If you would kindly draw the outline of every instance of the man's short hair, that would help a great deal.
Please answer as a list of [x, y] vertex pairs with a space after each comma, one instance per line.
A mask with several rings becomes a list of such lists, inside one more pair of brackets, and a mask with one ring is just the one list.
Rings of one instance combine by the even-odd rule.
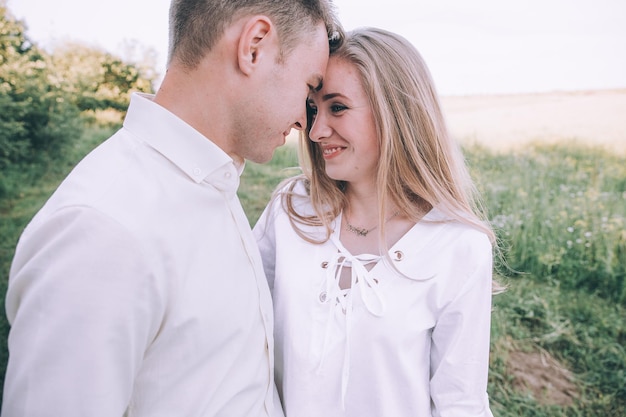
[[343, 40], [343, 30], [337, 19], [331, 0], [172, 0], [170, 8], [170, 29], [169, 62], [176, 59], [189, 69], [194, 68], [221, 38], [227, 26], [238, 18], [248, 15], [265, 15], [272, 21], [277, 29], [281, 45], [281, 56], [286, 56], [306, 36], [313, 33], [319, 24], [323, 23], [327, 30], [331, 50], [335, 49]]

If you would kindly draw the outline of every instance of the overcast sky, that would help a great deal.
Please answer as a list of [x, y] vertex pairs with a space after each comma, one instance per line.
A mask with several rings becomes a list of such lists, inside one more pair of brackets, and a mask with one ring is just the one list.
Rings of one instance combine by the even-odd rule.
[[[375, 26], [394, 31], [406, 37], [420, 50], [430, 68], [440, 93], [444, 95], [489, 94], [579, 90], [613, 88], [626, 88], [626, 0], [620, 0], [378, 0], [335, 0], [338, 13], [346, 29], [362, 26]], [[8, 8], [28, 25], [27, 35], [37, 44], [47, 48], [65, 40], [80, 41], [123, 55], [124, 44], [136, 42], [157, 52], [157, 71], [163, 74], [167, 51], [167, 27], [169, 0], [110, 0], [106, 1], [74, 0], [8, 0]]]

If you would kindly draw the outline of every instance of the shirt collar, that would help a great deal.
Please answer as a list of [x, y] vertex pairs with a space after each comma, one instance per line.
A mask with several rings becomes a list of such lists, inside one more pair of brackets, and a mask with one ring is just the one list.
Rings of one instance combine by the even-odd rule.
[[157, 151], [174, 164], [197, 184], [205, 180], [223, 190], [236, 190], [239, 184], [239, 176], [243, 170], [243, 166], [235, 166], [233, 159], [214, 143], [167, 109], [154, 102], [154, 95], [142, 93], [133, 93], [127, 114], [123, 124], [125, 129]]

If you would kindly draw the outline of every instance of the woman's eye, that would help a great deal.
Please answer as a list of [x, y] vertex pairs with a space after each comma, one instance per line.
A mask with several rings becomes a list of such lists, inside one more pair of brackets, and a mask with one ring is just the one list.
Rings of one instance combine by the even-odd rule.
[[343, 105], [337, 104], [335, 104], [330, 107], [332, 113], [338, 113], [342, 111], [347, 109], [347, 107]]

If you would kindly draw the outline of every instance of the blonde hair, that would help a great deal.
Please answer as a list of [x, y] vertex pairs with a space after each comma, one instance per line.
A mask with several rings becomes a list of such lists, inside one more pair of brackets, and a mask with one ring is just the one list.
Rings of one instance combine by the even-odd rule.
[[[357, 69], [374, 115], [381, 154], [377, 174], [378, 207], [381, 245], [384, 241], [385, 209], [389, 201], [398, 207], [401, 213], [417, 223], [424, 214], [424, 205], [436, 207], [451, 218], [482, 231], [495, 243], [495, 235], [488, 222], [459, 145], [450, 137], [432, 78], [426, 64], [414, 46], [401, 36], [378, 28], [361, 28], [347, 33], [343, 44], [330, 56], [353, 64]], [[300, 225], [326, 227], [326, 241], [332, 232], [332, 222], [346, 206], [345, 183], [329, 178], [325, 171], [324, 161], [319, 146], [307, 138], [311, 124], [309, 119], [307, 131], [301, 133], [299, 152], [300, 165], [304, 174], [287, 180], [278, 190], [293, 227], [302, 238], [312, 242], [317, 240], [304, 233]], [[303, 180], [315, 214], [300, 214], [295, 208], [295, 198], [299, 197], [294, 191], [295, 184]]]

